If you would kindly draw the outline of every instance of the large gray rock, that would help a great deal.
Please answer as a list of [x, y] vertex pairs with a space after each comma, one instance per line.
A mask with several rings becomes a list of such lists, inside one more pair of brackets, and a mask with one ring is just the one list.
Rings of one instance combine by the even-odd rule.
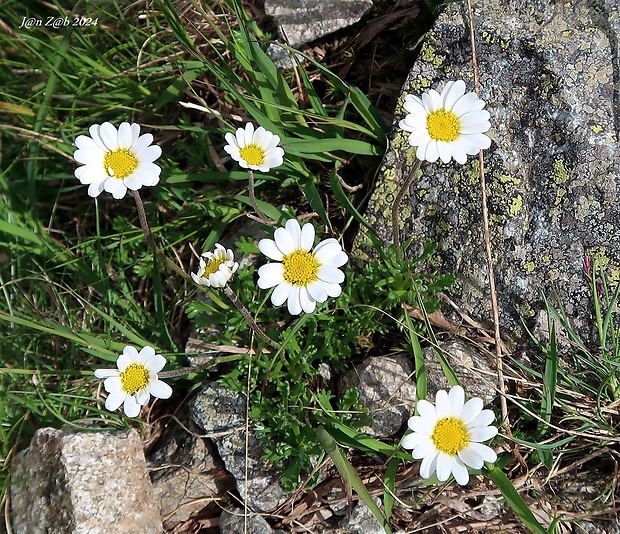
[[365, 360], [357, 367], [349, 371], [342, 377], [340, 388], [342, 393], [351, 388], [357, 388], [359, 392], [359, 402], [367, 408], [371, 419], [370, 425], [360, 430], [376, 437], [389, 437], [398, 432], [414, 411], [416, 396], [416, 388], [411, 376], [415, 373], [411, 360], [402, 354], [394, 356], [384, 356], [370, 357]]
[[[556, 292], [578, 333], [588, 341], [595, 342], [589, 315], [589, 290], [583, 272], [584, 254], [600, 259], [613, 283], [620, 281], [620, 207], [617, 199], [620, 176], [618, 73], [619, 65], [620, 19], [616, 0], [568, 0], [560, 2], [541, 0], [476, 0], [474, 10], [481, 95], [491, 114], [491, 147], [485, 154], [488, 201], [502, 331], [518, 339], [527, 339], [521, 320], [533, 319], [542, 308], [541, 292], [552, 298]], [[435, 268], [457, 276], [452, 296], [467, 314], [482, 321], [491, 319], [488, 278], [483, 241], [478, 160], [471, 156], [467, 164], [427, 164], [404, 200], [401, 211], [402, 235], [420, 243], [429, 238], [440, 244]], [[430, 87], [441, 89], [448, 80], [465, 79], [469, 91], [473, 89], [472, 61], [465, 2], [449, 4], [425, 40], [418, 59], [408, 77], [394, 117], [395, 127], [366, 216], [387, 243], [392, 240], [391, 209], [395, 195], [415, 162], [415, 148], [408, 145], [408, 134], [396, 126], [406, 113], [402, 106], [406, 92], [418, 95]], [[368, 253], [359, 240], [360, 256]]]
[[255, 433], [251, 430], [246, 447], [246, 398], [245, 394], [232, 392], [221, 386], [216, 381], [206, 385], [190, 402], [190, 411], [193, 421], [209, 435], [216, 445], [220, 456], [227, 469], [235, 478], [237, 488], [243, 500], [247, 497], [248, 506], [254, 511], [266, 512], [275, 508], [287, 500], [279, 482], [280, 472], [264, 458], [263, 449]]
[[29, 447], [17, 455], [12, 463], [11, 482], [11, 497], [13, 528], [14, 534], [108, 534], [112, 524], [115, 531], [130, 534], [160, 534], [162, 530], [159, 508], [154, 498], [140, 438], [134, 430], [124, 431], [84, 432], [69, 428], [58, 429], [44, 428], [35, 432]]
[[265, 0], [264, 7], [266, 14], [275, 18], [280, 31], [291, 46], [296, 47], [355, 23], [374, 6], [372, 0], [326, 0], [322, 1], [310, 0]]

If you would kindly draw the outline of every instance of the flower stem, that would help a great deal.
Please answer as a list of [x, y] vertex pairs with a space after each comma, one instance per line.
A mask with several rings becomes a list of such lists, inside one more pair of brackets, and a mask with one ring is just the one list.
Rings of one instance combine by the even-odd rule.
[[147, 217], [143, 203], [138, 190], [131, 190], [131, 193], [135, 200], [141, 226], [146, 239], [149, 246], [155, 254], [161, 258], [164, 262], [167, 265], [176, 273], [187, 280], [192, 281], [191, 277], [182, 269], [168, 258], [157, 246], [154, 241], [152, 233]]
[[238, 298], [231, 288], [228, 286], [224, 286], [224, 291], [234, 305], [242, 314], [249, 325], [259, 337], [273, 348], [277, 350], [280, 349], [280, 345], [269, 337], [257, 324], [252, 317], [249, 311], [245, 306]]
[[217, 357], [202, 364], [194, 367], [186, 367], [165, 371], [161, 371], [157, 373], [159, 378], [169, 378], [183, 376], [200, 371], [206, 368], [208, 368], [225, 362], [236, 361], [240, 359], [244, 356], [240, 354], [238, 355]]
[[392, 212], [393, 243], [396, 249], [397, 259], [403, 259], [403, 253], [400, 242], [399, 215], [400, 206], [405, 195], [408, 191], [421, 166], [422, 160], [416, 158], [416, 162], [407, 179], [400, 189], [394, 201]]
[[251, 204], [257, 215], [263, 223], [269, 224], [270, 222], [265, 216], [258, 206], [255, 195], [255, 186], [254, 175], [252, 170], [248, 169], [249, 181], [249, 196]]

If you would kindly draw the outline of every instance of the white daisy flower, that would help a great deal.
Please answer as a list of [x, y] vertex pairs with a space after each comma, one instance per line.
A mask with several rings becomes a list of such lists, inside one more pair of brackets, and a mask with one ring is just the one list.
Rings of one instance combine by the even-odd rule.
[[123, 122], [118, 129], [107, 121], [100, 125], [96, 124], [89, 128], [90, 137], [83, 135], [77, 137], [75, 143], [78, 149], [74, 154], [75, 160], [83, 165], [75, 169], [75, 175], [81, 183], [89, 185], [88, 194], [92, 197], [96, 197], [104, 190], [112, 194], [118, 200], [124, 197], [128, 189], [137, 190], [144, 186], [153, 186], [158, 183], [161, 170], [159, 166], [153, 163], [162, 154], [160, 146], [152, 145], [153, 137], [150, 133], [140, 135], [140, 125], [133, 123]]
[[477, 155], [479, 151], [490, 147], [491, 141], [484, 133], [490, 129], [489, 112], [483, 109], [486, 103], [473, 92], [465, 93], [465, 81], [449, 81], [441, 93], [431, 89], [419, 98], [408, 94], [405, 99], [404, 108], [409, 113], [399, 124], [400, 128], [411, 133], [409, 137], [409, 145], [417, 147], [416, 158], [434, 163], [439, 157], [446, 164], [453, 158], [460, 164], [466, 163], [467, 155]]
[[310, 314], [316, 309], [316, 302], [325, 302], [328, 297], [338, 297], [341, 293], [340, 283], [344, 282], [344, 274], [339, 268], [348, 261], [348, 257], [336, 239], [331, 238], [321, 241], [311, 252], [315, 237], [315, 228], [307, 222], [302, 228], [296, 220], [291, 219], [286, 222], [286, 227], [275, 229], [274, 240], [262, 239], [257, 246], [263, 254], [279, 263], [269, 263], [259, 268], [258, 288], [266, 289], [276, 286], [271, 296], [271, 301], [277, 307], [287, 301], [289, 312], [293, 315], [299, 315], [302, 310]]
[[244, 168], [266, 172], [272, 168], [280, 166], [283, 162], [284, 150], [277, 146], [280, 141], [280, 137], [268, 131], [262, 126], [255, 129], [253, 123], [247, 123], [245, 127], [237, 129], [236, 134], [226, 133], [225, 138], [228, 143], [224, 148], [227, 153]]
[[216, 243], [214, 252], [206, 252], [201, 255], [198, 273], [191, 273], [191, 277], [197, 284], [204, 285], [208, 287], [219, 288], [224, 288], [239, 267], [238, 263], [234, 261], [234, 256], [232, 250], [226, 249], [218, 243]]
[[466, 402], [463, 387], [454, 385], [448, 394], [444, 389], [437, 392], [435, 405], [425, 400], [418, 401], [417, 406], [418, 415], [410, 418], [407, 424], [413, 433], [406, 435], [402, 442], [403, 448], [412, 449], [412, 458], [421, 459], [420, 474], [423, 478], [429, 478], [435, 471], [440, 482], [447, 481], [451, 473], [459, 484], [466, 485], [469, 480], [468, 466], [474, 469], [481, 469], [486, 461], [492, 463], [497, 460], [497, 455], [493, 449], [481, 443], [492, 438], [498, 433], [498, 428], [489, 425], [496, 417], [491, 410], [483, 409], [483, 401], [479, 398], [475, 397]]
[[117, 369], [97, 369], [94, 373], [95, 377], [105, 379], [104, 387], [108, 394], [105, 404], [106, 410], [115, 411], [123, 404], [126, 417], [137, 417], [142, 406], [148, 404], [151, 395], [157, 398], [166, 399], [172, 395], [172, 389], [169, 385], [158, 379], [158, 374], [166, 364], [166, 360], [163, 356], [156, 354], [154, 348], [146, 345], [139, 353], [133, 346], [126, 346], [117, 360]]

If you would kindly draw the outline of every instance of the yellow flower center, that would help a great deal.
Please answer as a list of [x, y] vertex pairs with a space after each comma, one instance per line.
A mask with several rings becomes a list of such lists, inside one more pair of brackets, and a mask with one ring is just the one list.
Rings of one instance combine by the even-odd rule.
[[265, 160], [265, 151], [260, 147], [255, 144], [250, 144], [240, 149], [240, 156], [249, 164], [258, 166], [263, 164]]
[[107, 152], [104, 157], [104, 167], [108, 175], [120, 179], [124, 179], [133, 173], [138, 168], [138, 161], [134, 154], [128, 149], [117, 149], [117, 150]]
[[219, 258], [215, 257], [217, 258], [212, 259], [207, 263], [205, 267], [205, 271], [202, 276], [204, 278], [208, 278], [212, 274], [218, 272], [220, 265], [226, 262], [226, 258]]
[[460, 451], [468, 445], [470, 441], [470, 437], [466, 427], [460, 419], [453, 417], [441, 418], [436, 422], [433, 433], [431, 437], [433, 443], [438, 450], [449, 455], [454, 455]]
[[430, 137], [434, 140], [448, 142], [456, 140], [460, 134], [460, 122], [458, 117], [453, 113], [444, 109], [440, 109], [431, 113], [427, 117], [426, 127]]
[[297, 250], [283, 257], [283, 262], [284, 272], [283, 276], [285, 280], [294, 285], [306, 286], [318, 279], [317, 275], [320, 264], [313, 255], [309, 252], [301, 250]]
[[123, 391], [129, 394], [133, 394], [147, 386], [150, 381], [150, 375], [148, 370], [143, 364], [132, 363], [124, 371], [119, 373]]

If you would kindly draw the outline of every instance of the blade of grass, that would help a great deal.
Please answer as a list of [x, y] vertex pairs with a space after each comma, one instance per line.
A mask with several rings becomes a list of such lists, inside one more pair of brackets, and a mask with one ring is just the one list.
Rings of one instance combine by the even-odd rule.
[[347, 489], [347, 494], [350, 495], [353, 488], [373, 514], [382, 525], [387, 534], [391, 534], [391, 530], [387, 520], [377, 505], [353, 467], [343, 454], [337, 443], [324, 427], [320, 426], [316, 429], [316, 436], [318, 441], [332, 460], [339, 472]]

